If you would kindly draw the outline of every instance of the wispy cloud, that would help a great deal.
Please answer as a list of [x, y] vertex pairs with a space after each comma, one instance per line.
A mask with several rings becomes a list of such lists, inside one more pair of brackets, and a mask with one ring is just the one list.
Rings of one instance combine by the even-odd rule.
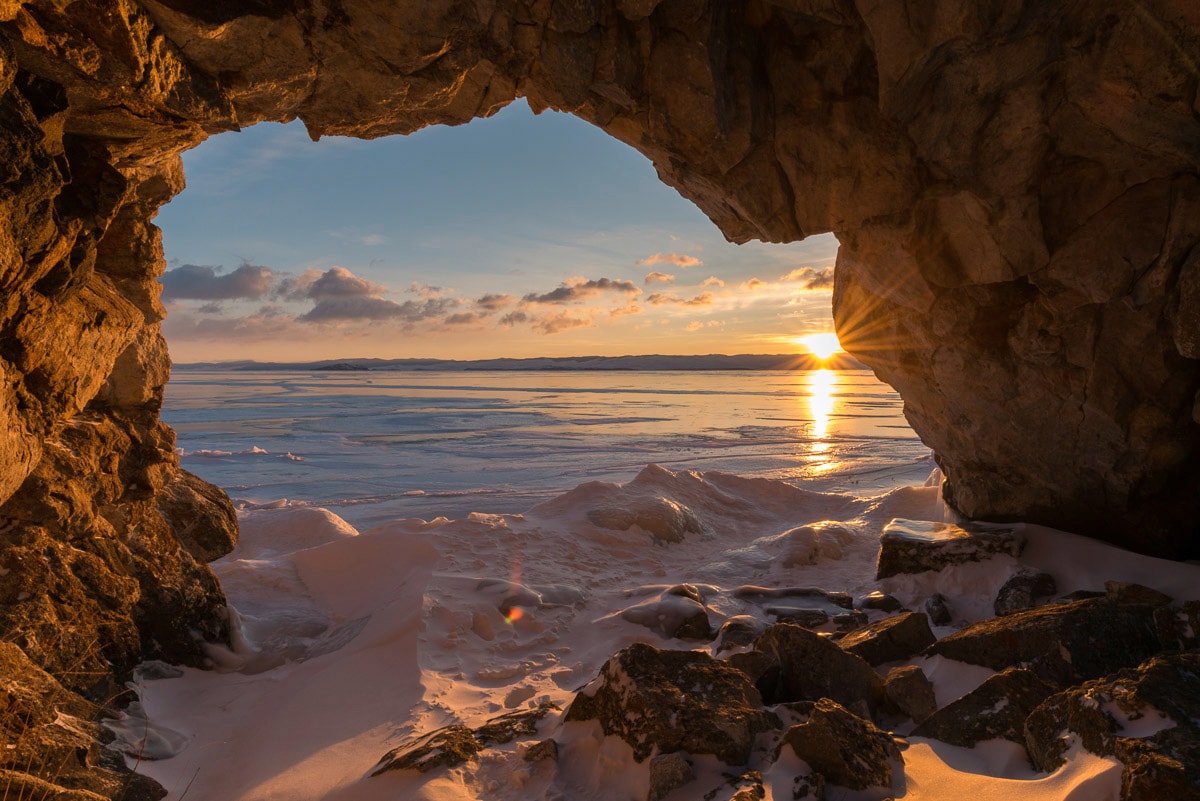
[[799, 284], [801, 290], [816, 290], [833, 289], [833, 268], [829, 267], [821, 269], [814, 268], [809, 265], [793, 270], [781, 277], [779, 281]]
[[702, 287], [707, 287], [714, 286], [722, 289], [725, 285], [725, 281], [715, 276], [710, 276], [704, 280], [701, 284]]
[[655, 271], [649, 273], [645, 278], [644, 284], [648, 285], [654, 283], [670, 284], [674, 282], [676, 276], [669, 274]]
[[637, 266], [652, 266], [660, 264], [673, 264], [679, 267], [684, 268], [699, 266], [704, 263], [700, 259], [692, 256], [684, 255], [673, 252], [664, 254], [660, 252], [637, 261]]

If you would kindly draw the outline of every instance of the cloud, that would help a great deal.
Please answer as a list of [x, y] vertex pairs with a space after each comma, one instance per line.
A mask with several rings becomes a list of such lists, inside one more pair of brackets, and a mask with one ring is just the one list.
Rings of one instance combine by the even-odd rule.
[[474, 300], [475, 305], [480, 308], [490, 312], [496, 312], [512, 303], [515, 299], [514, 295], [506, 294], [486, 294]]
[[833, 268], [829, 267], [821, 269], [806, 266], [791, 271], [780, 278], [781, 281], [799, 283], [802, 290], [814, 290], [833, 289]]
[[751, 290], [755, 290], [767, 284], [756, 277], [753, 277], [743, 284], [744, 287]]
[[606, 278], [587, 280], [580, 278], [573, 278], [551, 291], [543, 294], [531, 293], [526, 295], [521, 299], [526, 303], [545, 303], [562, 304], [599, 295], [605, 292], [616, 292], [636, 295], [642, 292], [633, 282]]
[[366, 246], [379, 246], [385, 244], [390, 241], [388, 237], [380, 234], [369, 234], [361, 238], [361, 243]]
[[228, 274], [221, 274], [222, 267], [187, 264], [166, 272], [160, 279], [164, 289], [162, 298], [164, 302], [189, 299], [214, 301], [243, 299], [258, 300], [270, 293], [275, 286], [279, 274], [267, 267], [244, 263]]
[[564, 311], [534, 321], [533, 328], [543, 334], [549, 335], [580, 327], [588, 327], [594, 325], [593, 321], [589, 318], [572, 317], [568, 312]]
[[672, 252], [667, 254], [661, 253], [657, 253], [636, 262], [637, 266], [651, 266], [659, 264], [673, 264], [681, 268], [685, 268], [702, 265], [704, 263], [699, 259], [692, 256], [683, 255]]
[[369, 297], [380, 295], [387, 291], [387, 288], [355, 275], [351, 271], [339, 266], [333, 266], [306, 287], [306, 297], [319, 301], [327, 299]]
[[467, 325], [484, 321], [489, 317], [486, 313], [474, 312], [459, 312], [446, 317], [444, 321], [445, 325]]
[[530, 321], [529, 315], [521, 311], [513, 311], [499, 319], [500, 324], [509, 327]]
[[408, 290], [417, 294], [420, 299], [398, 302], [382, 296], [389, 291], [386, 287], [354, 274], [344, 267], [334, 266], [323, 273], [310, 269], [297, 278], [282, 280], [276, 294], [290, 300], [312, 300], [317, 303], [312, 309], [296, 318], [300, 322], [319, 323], [365, 321], [397, 321], [406, 325], [446, 315], [462, 304], [458, 298], [439, 296], [443, 289], [414, 283]]
[[421, 301], [407, 301], [400, 303], [383, 298], [365, 296], [335, 297], [321, 299], [313, 309], [296, 319], [305, 322], [372, 321], [392, 320], [410, 324], [445, 315], [459, 305], [460, 301], [453, 298], [438, 298]]
[[675, 305], [696, 307], [712, 305], [714, 296], [712, 292], [706, 292], [689, 299], [683, 299], [672, 293], [654, 293], [647, 297], [646, 301], [653, 305], [657, 306], [670, 304]]
[[724, 322], [719, 320], [710, 320], [705, 322], [698, 321], [694, 321], [688, 324], [685, 328], [686, 331], [692, 332], [708, 328], [724, 327]]
[[652, 283], [660, 283], [669, 284], [674, 282], [675, 276], [673, 275], [655, 271], [648, 274], [645, 279], [644, 283], [648, 285]]
[[703, 287], [715, 286], [722, 289], [725, 285], [725, 282], [721, 279], [715, 276], [710, 276], [701, 283], [702, 288]]

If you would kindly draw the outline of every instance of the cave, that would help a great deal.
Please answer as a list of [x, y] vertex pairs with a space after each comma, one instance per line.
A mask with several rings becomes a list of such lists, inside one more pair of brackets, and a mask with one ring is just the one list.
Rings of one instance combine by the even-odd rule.
[[[377, 0], [80, 0], [64, 3], [11, 1], [0, 4], [0, 276], [4, 289], [0, 314], [0, 526], [0, 629], [33, 661], [88, 697], [106, 699], [132, 665], [147, 657], [195, 664], [200, 656], [190, 630], [216, 640], [225, 636], [221, 591], [204, 563], [230, 550], [237, 523], [225, 494], [181, 470], [158, 412], [170, 369], [156, 279], [166, 266], [153, 214], [185, 185], [179, 154], [211, 135], [267, 121], [302, 120], [311, 136], [385, 137], [489, 115], [516, 99], [579, 116], [647, 156], [663, 181], [696, 204], [733, 241], [787, 242], [830, 231], [840, 240], [833, 311], [843, 346], [902, 394], [908, 419], [945, 471], [944, 497], [965, 519], [1039, 522], [1156, 556], [1195, 556], [1200, 536], [1200, 8], [1178, 2], [1044, 4], [1028, 0], [872, 3], [861, 0], [567, 0], [394, 3]], [[35, 604], [12, 602], [31, 583], [50, 588]]]

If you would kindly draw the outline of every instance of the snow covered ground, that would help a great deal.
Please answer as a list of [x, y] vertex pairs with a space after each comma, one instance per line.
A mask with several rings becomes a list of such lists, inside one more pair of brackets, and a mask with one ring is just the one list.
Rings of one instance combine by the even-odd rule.
[[[551, 701], [564, 708], [615, 651], [636, 641], [685, 650], [714, 646], [665, 638], [624, 611], [648, 604], [670, 585], [687, 582], [700, 587], [713, 628], [734, 615], [768, 616], [753, 599], [734, 597], [738, 586], [819, 587], [859, 596], [881, 588], [912, 605], [936, 591], [947, 597], [959, 623], [989, 616], [997, 588], [1023, 565], [1053, 574], [1060, 592], [1101, 589], [1108, 579], [1142, 582], [1181, 599], [1200, 597], [1200, 567], [1135, 556], [1070, 534], [1026, 525], [1027, 547], [1019, 560], [1008, 555], [920, 576], [873, 580], [880, 531], [892, 519], [943, 520], [935, 474], [926, 485], [831, 492], [816, 472], [811, 482], [650, 467], [630, 472], [623, 482], [587, 481], [520, 513], [409, 517], [358, 530], [332, 512], [308, 503], [245, 503], [238, 549], [213, 565], [227, 593], [237, 638], [233, 649], [212, 647], [213, 671], [145, 665], [139, 680], [140, 704], [130, 708], [121, 736], [144, 755], [137, 767], [186, 801], [559, 799], [563, 801], [642, 801], [649, 783], [647, 763], [635, 763], [628, 745], [591, 724], [564, 723], [558, 714], [543, 719], [537, 736], [496, 747], [464, 766], [423, 774], [401, 770], [370, 777], [382, 755], [409, 739], [450, 723], [478, 726], [490, 717]], [[907, 799], [1106, 801], [1118, 798], [1121, 765], [1078, 751], [1054, 774], [1035, 774], [1017, 746], [994, 740], [967, 750], [912, 737], [898, 796]], [[938, 657], [921, 661], [941, 704], [979, 685], [991, 672]], [[720, 783], [716, 760], [700, 758], [698, 779], [669, 795], [667, 801], [692, 801]], [[795, 766], [784, 760], [765, 774], [768, 799], [790, 799]], [[549, 736], [561, 744], [558, 761], [524, 762], [523, 748]], [[882, 797], [867, 792], [837, 796], [852, 801]], [[236, 454], [244, 441], [216, 447]]]

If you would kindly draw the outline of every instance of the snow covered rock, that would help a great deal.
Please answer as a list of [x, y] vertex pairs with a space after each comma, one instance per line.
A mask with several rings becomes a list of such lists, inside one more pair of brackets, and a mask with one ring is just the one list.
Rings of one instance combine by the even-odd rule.
[[1017, 666], [1028, 667], [1046, 681], [1063, 686], [1101, 677], [1125, 667], [1133, 667], [1162, 650], [1154, 629], [1153, 609], [1145, 605], [1121, 605], [1099, 598], [1024, 610], [1004, 617], [983, 620], [945, 637], [928, 648], [926, 653], [999, 670]]
[[704, 801], [762, 801], [766, 796], [763, 776], [759, 770], [749, 770], [739, 775], [724, 774], [725, 783], [703, 794]]
[[1121, 801], [1152, 801], [1200, 798], [1200, 654], [1187, 653], [1156, 657], [1133, 669], [1127, 669], [1051, 696], [1030, 714], [1025, 725], [1026, 744], [1033, 764], [1040, 770], [1052, 771], [1064, 763], [1070, 743], [1077, 739], [1086, 750], [1099, 755], [1114, 756], [1123, 763]]
[[737, 599], [751, 602], [761, 606], [764, 612], [779, 622], [791, 623], [807, 628], [820, 628], [831, 622], [841, 631], [850, 630], [866, 623], [866, 615], [853, 608], [852, 598], [845, 592], [832, 592], [817, 588], [798, 587], [770, 588], [749, 585], [735, 588], [733, 595]]
[[731, 649], [749, 645], [765, 630], [765, 626], [760, 619], [752, 615], [736, 615], [725, 620], [718, 631], [716, 638], [717, 646], [716, 650], [718, 654]]
[[654, 598], [622, 610], [619, 616], [632, 623], [646, 627], [665, 638], [675, 638], [687, 640], [708, 640], [712, 638], [712, 630], [707, 611], [699, 592], [693, 585], [683, 584], [667, 589]]
[[932, 715], [937, 711], [936, 698], [932, 683], [918, 665], [907, 665], [894, 668], [887, 674], [884, 690], [887, 701], [893, 706], [916, 723], [920, 723]]
[[467, 762], [490, 745], [508, 743], [519, 738], [536, 736], [538, 722], [552, 711], [556, 711], [560, 708], [551, 703], [544, 703], [535, 708], [505, 714], [490, 720], [474, 730], [464, 725], [453, 725], [441, 728], [404, 743], [383, 756], [369, 775], [374, 776], [397, 770], [413, 770], [423, 773], [439, 768], [451, 767]]
[[789, 747], [828, 783], [855, 790], [863, 790], [875, 787], [891, 788], [893, 769], [903, 762], [900, 752], [890, 735], [828, 698], [816, 701], [807, 722], [788, 728], [779, 748]]
[[986, 679], [980, 686], [942, 708], [922, 722], [912, 732], [913, 736], [931, 738], [953, 745], [969, 748], [984, 740], [1000, 738], [1024, 745], [1024, 724], [1029, 713], [1054, 692], [1054, 688], [1040, 679], [1031, 671], [1021, 668], [1011, 668]]
[[926, 615], [919, 612], [909, 612], [890, 617], [851, 632], [838, 640], [839, 647], [864, 659], [872, 666], [908, 658], [921, 651], [935, 641]]
[[769, 704], [796, 701], [816, 701], [822, 698], [828, 698], [867, 716], [872, 715], [883, 698], [883, 680], [864, 659], [844, 650], [827, 638], [790, 623], [771, 625], [755, 642], [753, 652], [734, 655], [729, 661], [752, 672], [755, 683]]
[[1001, 616], [1041, 605], [1051, 599], [1058, 591], [1054, 577], [1045, 572], [1023, 569], [1011, 577], [999, 590], [993, 606], [996, 615]]
[[620, 651], [605, 663], [598, 676], [578, 693], [564, 716], [567, 721], [597, 720], [607, 735], [620, 737], [633, 748], [635, 759], [642, 761], [653, 754], [680, 751], [690, 754], [712, 754], [731, 766], [747, 763], [756, 735], [779, 725], [774, 715], [762, 709], [762, 697], [744, 673], [701, 652], [660, 650], [639, 642]]
[[627, 531], [635, 526], [650, 534], [654, 540], [664, 543], [681, 543], [687, 534], [700, 534], [704, 532], [703, 525], [691, 509], [671, 499], [660, 497], [632, 499], [621, 505], [594, 508], [587, 513], [588, 520], [598, 527], [611, 530]]
[[902, 574], [915, 574], [965, 563], [982, 561], [997, 555], [1019, 556], [1024, 545], [1024, 536], [1017, 527], [974, 526], [967, 528], [947, 523], [909, 520], [897, 518], [886, 525], [880, 539], [880, 549], [876, 570], [876, 580]]

